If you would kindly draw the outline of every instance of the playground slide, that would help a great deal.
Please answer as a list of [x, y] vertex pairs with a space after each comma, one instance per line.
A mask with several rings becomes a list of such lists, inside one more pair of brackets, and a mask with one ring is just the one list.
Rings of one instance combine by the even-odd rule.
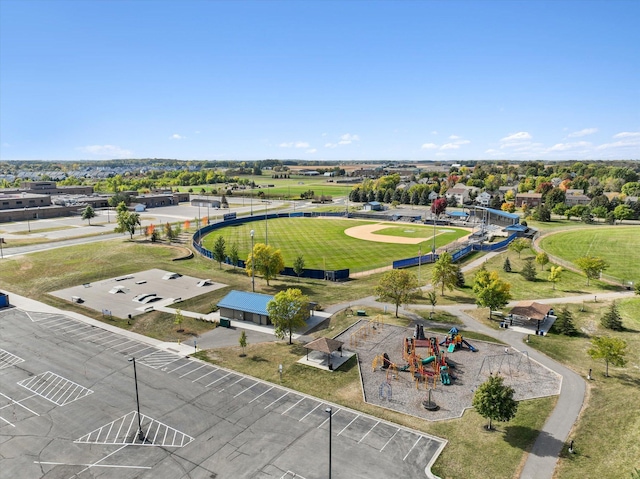
[[468, 347], [472, 352], [477, 352], [477, 349], [471, 345], [465, 340], [462, 340], [462, 343]]
[[435, 360], [435, 356], [429, 356], [421, 361], [422, 364], [425, 365], [430, 363], [434, 361]]

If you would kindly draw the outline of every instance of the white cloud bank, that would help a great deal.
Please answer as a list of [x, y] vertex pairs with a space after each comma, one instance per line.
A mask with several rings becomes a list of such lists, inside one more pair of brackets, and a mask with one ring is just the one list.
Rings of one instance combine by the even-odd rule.
[[576, 138], [594, 134], [598, 132], [598, 128], [586, 128], [581, 130], [573, 132], [567, 135], [568, 138]]
[[279, 147], [284, 148], [309, 148], [310, 146], [308, 142], [305, 142], [299, 141], [297, 142], [284, 142], [279, 144]]
[[181, 140], [186, 139], [186, 137], [176, 133], [170, 136], [169, 139], [174, 140]]

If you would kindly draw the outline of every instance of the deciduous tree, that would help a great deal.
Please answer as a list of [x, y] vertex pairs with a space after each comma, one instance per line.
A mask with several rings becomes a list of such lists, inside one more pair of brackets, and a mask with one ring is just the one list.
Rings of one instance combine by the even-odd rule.
[[492, 421], [500, 421], [505, 422], [509, 421], [517, 414], [518, 404], [514, 398], [515, 390], [509, 386], [505, 385], [503, 377], [498, 375], [494, 376], [492, 375], [482, 384], [475, 391], [472, 404], [478, 413], [483, 417], [489, 420], [487, 427], [488, 431], [492, 429]]
[[408, 302], [417, 296], [419, 288], [417, 277], [412, 273], [408, 271], [400, 269], [394, 269], [385, 273], [373, 291], [380, 301], [391, 301], [395, 306], [395, 316], [398, 317], [398, 310], [400, 305]]
[[253, 269], [264, 277], [268, 286], [270, 280], [276, 277], [284, 268], [284, 262], [280, 250], [272, 247], [272, 246], [261, 243], [256, 243], [247, 260], [246, 264], [246, 268], [248, 276], [252, 276], [252, 269]]
[[506, 305], [511, 298], [510, 288], [510, 284], [501, 280], [497, 272], [495, 271], [490, 272], [483, 268], [476, 273], [474, 282], [473, 291], [476, 295], [476, 302], [480, 307], [489, 307], [489, 319], [492, 319], [492, 311], [500, 308]]
[[589, 285], [591, 279], [597, 279], [604, 270], [608, 268], [608, 263], [601, 258], [597, 257], [589, 256], [585, 256], [577, 259], [576, 264], [585, 274], [587, 278], [587, 285]]
[[535, 259], [536, 263], [540, 265], [541, 266], [541, 270], [544, 270], [545, 265], [549, 263], [549, 258], [546, 252], [541, 252], [537, 254]]
[[553, 288], [555, 290], [556, 283], [560, 280], [561, 274], [563, 270], [563, 268], [559, 266], [551, 266], [550, 271], [550, 273], [548, 277], [548, 281], [552, 282]]
[[85, 209], [83, 210], [82, 215], [82, 219], [84, 220], [88, 220], [88, 224], [91, 225], [91, 219], [95, 217], [96, 215], [95, 211], [94, 210], [91, 205], [87, 205]]
[[594, 360], [603, 359], [606, 365], [605, 376], [609, 377], [608, 371], [609, 363], [617, 367], [624, 367], [626, 364], [626, 351], [627, 343], [623, 339], [607, 336], [597, 336], [591, 339], [591, 346], [586, 353]]
[[294, 261], [293, 265], [293, 269], [294, 273], [298, 276], [298, 280], [302, 274], [303, 274], [305, 266], [305, 261], [303, 256], [299, 254]]
[[274, 326], [274, 332], [277, 337], [282, 339], [288, 335], [289, 339], [289, 344], [292, 344], [292, 335], [295, 329], [303, 326], [309, 315], [309, 299], [298, 289], [291, 288], [280, 292], [275, 295], [274, 299], [267, 303], [267, 309], [270, 319]]
[[528, 240], [524, 238], [516, 238], [509, 244], [508, 249], [517, 253], [519, 258], [520, 258], [521, 254], [521, 252], [525, 249], [530, 247], [530, 240]]
[[457, 266], [453, 261], [452, 256], [447, 252], [440, 254], [434, 265], [432, 272], [432, 282], [434, 287], [441, 286], [441, 295], [444, 296], [444, 290], [446, 286], [452, 292], [457, 283]]

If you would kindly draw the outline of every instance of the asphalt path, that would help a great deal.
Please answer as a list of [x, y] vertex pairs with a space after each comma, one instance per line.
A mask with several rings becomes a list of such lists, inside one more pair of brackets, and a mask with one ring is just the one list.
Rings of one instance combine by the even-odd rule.
[[[2, 476], [16, 478], [100, 478], [209, 479], [239, 478], [318, 479], [328, 477], [330, 440], [333, 478], [427, 477], [425, 472], [446, 444], [443, 440], [372, 417], [362, 413], [194, 359], [154, 345], [152, 341], [140, 341], [138, 336], [106, 329], [53, 312], [29, 312], [13, 308], [0, 311], [0, 383], [0, 440], [2, 444]], [[136, 374], [140, 403], [140, 416], [136, 411]]]

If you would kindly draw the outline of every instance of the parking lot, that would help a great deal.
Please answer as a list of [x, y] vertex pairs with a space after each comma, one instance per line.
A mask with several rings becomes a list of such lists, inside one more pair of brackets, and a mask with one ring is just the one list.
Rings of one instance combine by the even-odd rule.
[[[316, 479], [328, 477], [330, 439], [332, 443], [332, 478], [425, 477], [425, 468], [445, 445], [442, 440], [365, 415], [356, 411], [186, 357], [152, 347], [137, 340], [57, 314], [27, 312], [11, 309], [1, 311], [0, 372], [2, 391], [0, 398], [0, 436], [3, 446], [3, 475], [19, 478], [132, 478], [294, 478]], [[143, 439], [138, 433], [134, 380], [131, 356], [136, 358]], [[331, 422], [325, 409], [332, 408]]]

